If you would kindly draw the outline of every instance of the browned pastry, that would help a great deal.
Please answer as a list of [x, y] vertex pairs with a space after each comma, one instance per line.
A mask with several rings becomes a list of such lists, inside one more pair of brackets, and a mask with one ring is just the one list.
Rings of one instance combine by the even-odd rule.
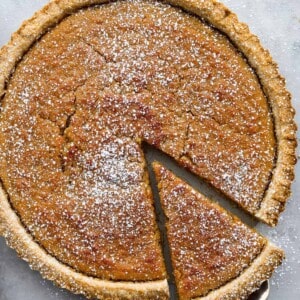
[[214, 0], [204, 1], [182, 0], [165, 3], [135, 0], [106, 3], [100, 0], [54, 0], [22, 26], [0, 53], [0, 90], [1, 102], [0, 125], [0, 176], [3, 188], [0, 207], [0, 230], [14, 248], [46, 277], [76, 292], [84, 293], [89, 297], [135, 298], [168, 297], [168, 290], [150, 189], [141, 146], [142, 141], [157, 147], [206, 180], [249, 212], [269, 224], [275, 225], [289, 195], [295, 161], [295, 127], [289, 95], [274, 63], [245, 25], [238, 22], [235, 15]]
[[197, 298], [202, 299], [245, 299], [257, 288], [261, 285], [263, 281], [269, 278], [276, 266], [280, 264], [283, 257], [283, 251], [270, 244], [267, 240], [252, 229], [243, 224], [239, 219], [228, 213], [221, 207], [190, 187], [189, 185], [159, 164], [155, 162], [153, 165], [157, 180], [162, 207], [166, 217], [167, 236], [170, 249], [176, 284], [180, 299], [185, 300]]

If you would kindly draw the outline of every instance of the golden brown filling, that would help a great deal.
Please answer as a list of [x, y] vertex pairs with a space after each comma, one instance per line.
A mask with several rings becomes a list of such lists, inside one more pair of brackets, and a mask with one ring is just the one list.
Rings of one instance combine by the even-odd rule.
[[189, 187], [187, 183], [174, 176], [175, 175], [158, 164], [154, 164], [154, 168], [157, 178], [162, 207], [167, 218], [166, 224], [168, 240], [170, 247], [175, 279], [179, 295], [181, 300], [193, 298], [206, 295], [210, 291], [218, 288], [238, 276], [261, 252], [266, 242], [264, 238], [257, 233], [229, 214], [223, 209], [210, 201], [201, 194]]
[[255, 75], [243, 58], [225, 37], [198, 19], [166, 4], [143, 1], [121, 1], [82, 10], [68, 17], [41, 38], [23, 58], [15, 70], [2, 103], [0, 119], [0, 175], [13, 206], [30, 232], [45, 249], [63, 262], [82, 272], [102, 278], [121, 280], [153, 280], [165, 277], [151, 194], [148, 185], [140, 143], [144, 141], [157, 147], [208, 181], [252, 213], [258, 210], [273, 167], [275, 139], [268, 105]]

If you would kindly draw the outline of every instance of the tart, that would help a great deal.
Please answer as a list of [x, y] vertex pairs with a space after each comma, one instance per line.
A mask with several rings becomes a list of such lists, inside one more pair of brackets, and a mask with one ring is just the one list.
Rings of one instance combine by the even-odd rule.
[[171, 0], [167, 3], [148, 1], [54, 0], [23, 24], [0, 53], [0, 175], [1, 181], [0, 230], [12, 247], [44, 276], [77, 293], [82, 293], [89, 297], [130, 299], [163, 299], [168, 297], [168, 287], [152, 196], [141, 143], [148, 143], [172, 157], [181, 165], [202, 178], [254, 216], [271, 225], [275, 225], [289, 195], [295, 161], [295, 135], [294, 112], [282, 78], [278, 73], [277, 66], [244, 24], [239, 23], [235, 15], [216, 1]]
[[192, 188], [185, 182], [157, 162], [153, 166], [157, 181], [162, 208], [166, 217], [166, 225], [168, 242], [170, 249], [175, 280], [180, 299], [245, 299], [266, 280], [281, 262], [283, 257], [283, 251], [274, 246], [265, 238], [244, 224], [236, 217], [228, 213], [222, 208]]

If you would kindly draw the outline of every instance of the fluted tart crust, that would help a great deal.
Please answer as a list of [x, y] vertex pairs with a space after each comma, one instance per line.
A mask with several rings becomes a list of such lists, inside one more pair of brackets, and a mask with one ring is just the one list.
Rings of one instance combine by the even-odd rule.
[[54, 0], [22, 25], [0, 52], [0, 91], [1, 103], [0, 124], [0, 175], [2, 184], [0, 212], [0, 230], [12, 247], [45, 277], [77, 293], [82, 293], [89, 297], [164, 299], [168, 297], [168, 288], [151, 193], [141, 143], [145, 141], [173, 157], [179, 163], [206, 180], [254, 216], [271, 225], [275, 225], [289, 195], [294, 173], [296, 139], [295, 134], [294, 111], [285, 84], [269, 54], [236, 16], [217, 1], [170, 1], [166, 3], [142, 1], [119, 1], [111, 3], [93, 0]]

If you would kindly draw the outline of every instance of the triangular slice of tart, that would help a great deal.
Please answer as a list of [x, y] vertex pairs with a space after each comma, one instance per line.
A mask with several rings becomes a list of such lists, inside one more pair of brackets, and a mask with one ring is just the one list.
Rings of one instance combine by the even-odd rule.
[[221, 207], [204, 196], [158, 163], [154, 163], [153, 167], [156, 175], [161, 203], [166, 219], [167, 236], [170, 249], [174, 275], [180, 300], [199, 298], [197, 299], [244, 299], [260, 286], [262, 282], [269, 278], [274, 270], [282, 261], [284, 254], [282, 250], [274, 246], [265, 238]]

